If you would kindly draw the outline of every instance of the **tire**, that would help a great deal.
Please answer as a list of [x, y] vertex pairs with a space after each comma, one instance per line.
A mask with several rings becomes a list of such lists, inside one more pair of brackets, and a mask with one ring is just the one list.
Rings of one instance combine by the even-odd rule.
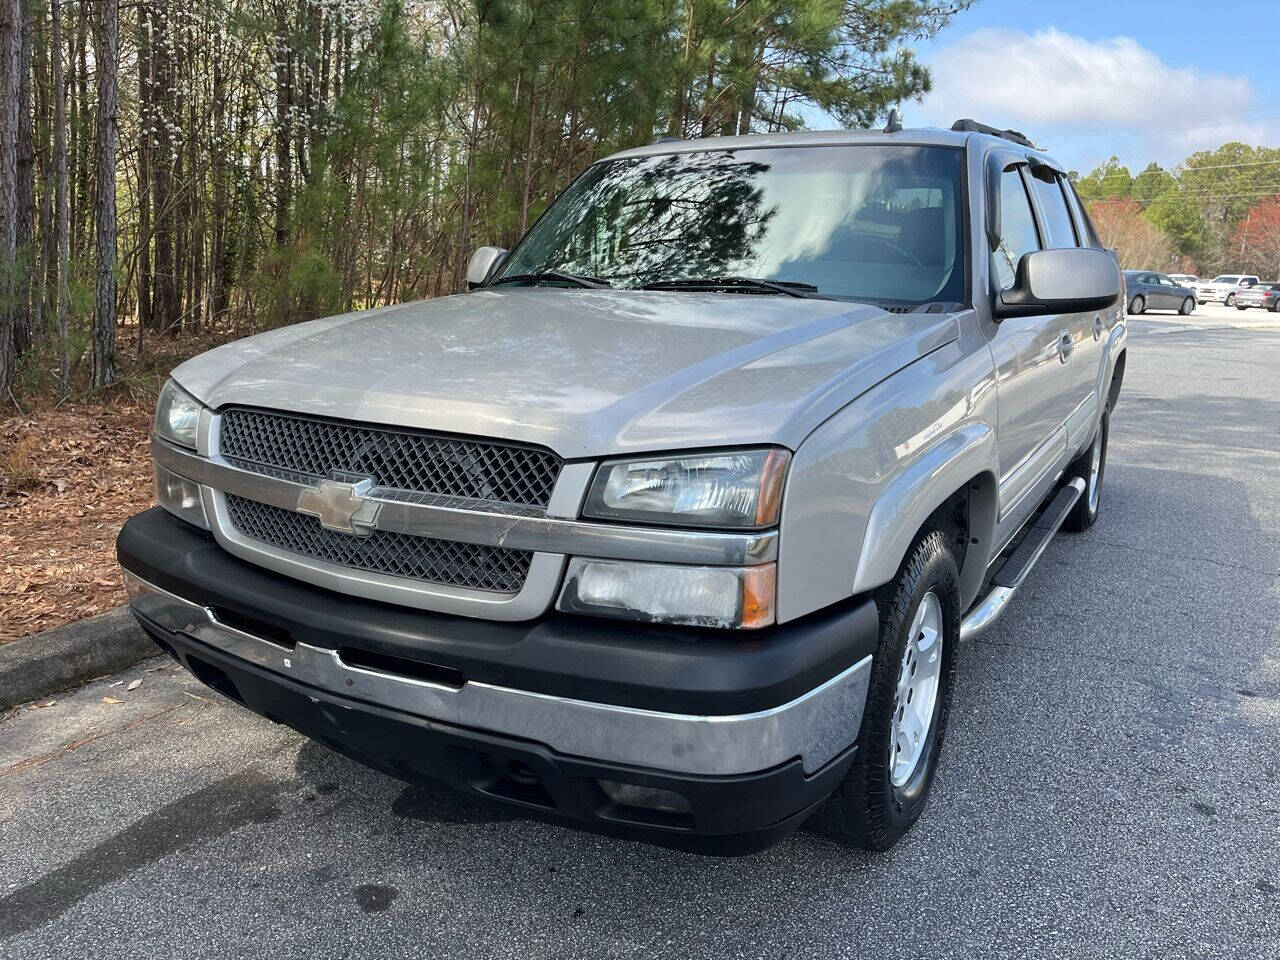
[[1141, 295], [1135, 295], [1130, 302], [1128, 310], [1129, 314], [1135, 315], [1144, 313], [1146, 308], [1145, 298]]
[[1179, 311], [1182, 316], [1190, 315], [1194, 311], [1195, 305], [1195, 301], [1193, 297], [1186, 297], [1183, 302]]
[[1223, 302], [1225, 307], [1229, 307], [1234, 306], [1236, 301], [1236, 297], [1233, 292], [1225, 297]]
[[1269, 308], [1269, 312], [1275, 313], [1280, 312], [1280, 299], [1273, 298], [1273, 302], [1271, 304]]
[[[1085, 489], [1063, 524], [1063, 529], [1073, 532], [1084, 532], [1095, 523], [1099, 515], [1101, 489], [1104, 478], [1109, 434], [1109, 411], [1104, 410], [1090, 447], [1068, 469], [1068, 477], [1079, 477], [1085, 481]], [[1095, 468], [1095, 454], [1097, 458]]]
[[[958, 570], [945, 534], [935, 530], [920, 536], [894, 580], [874, 594], [880, 617], [879, 644], [872, 663], [869, 693], [858, 736], [856, 757], [844, 780], [811, 822], [814, 829], [837, 840], [869, 850], [887, 850], [915, 824], [925, 808], [941, 749], [952, 696], [955, 649], [959, 637], [960, 605]], [[913, 742], [907, 729], [899, 727], [899, 744], [895, 745], [894, 715], [910, 720], [900, 699], [900, 685], [906, 679], [912, 683], [902, 688], [909, 702], [923, 703], [933, 689], [928, 725], [912, 757], [894, 747]], [[897, 768], [891, 768], [891, 757], [898, 760]]]
[[1242, 312], [1246, 310], [1248, 307], [1237, 302], [1235, 306], [1237, 310]]

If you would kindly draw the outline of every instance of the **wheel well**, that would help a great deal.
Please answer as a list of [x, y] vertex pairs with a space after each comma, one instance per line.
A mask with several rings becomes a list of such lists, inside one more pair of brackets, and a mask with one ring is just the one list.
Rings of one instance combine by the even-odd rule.
[[993, 546], [997, 516], [997, 489], [995, 477], [989, 473], [982, 473], [972, 478], [949, 496], [930, 514], [913, 540], [917, 540], [929, 530], [937, 529], [943, 532], [952, 548], [960, 574], [962, 602], [967, 606], [975, 597], [983, 579]]

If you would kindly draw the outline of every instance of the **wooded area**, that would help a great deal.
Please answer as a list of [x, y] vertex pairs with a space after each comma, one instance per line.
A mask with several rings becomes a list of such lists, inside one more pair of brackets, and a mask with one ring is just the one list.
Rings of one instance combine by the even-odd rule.
[[1233, 141], [1213, 151], [1198, 151], [1169, 171], [1153, 162], [1135, 176], [1114, 157], [1083, 177], [1075, 177], [1076, 187], [1088, 206], [1103, 241], [1118, 250], [1123, 268], [1192, 273], [1206, 278], [1221, 273], [1252, 273], [1270, 279], [1280, 278], [1280, 148], [1254, 147]]
[[928, 73], [903, 44], [936, 34], [969, 0], [199, 0], [0, 0], [0, 403], [28, 393], [94, 392], [112, 384], [121, 352], [143, 353], [161, 338], [213, 332], [232, 336], [337, 312], [459, 290], [469, 249], [479, 243], [511, 244], [574, 174], [599, 155], [656, 139], [799, 128], [806, 110], [821, 109], [849, 126], [862, 126], [928, 89]]

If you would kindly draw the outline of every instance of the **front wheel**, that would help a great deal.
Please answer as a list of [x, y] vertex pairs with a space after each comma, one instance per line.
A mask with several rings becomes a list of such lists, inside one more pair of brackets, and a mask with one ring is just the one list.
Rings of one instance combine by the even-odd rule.
[[1236, 302], [1236, 297], [1234, 293], [1227, 296], [1224, 300], [1224, 306], [1229, 307], [1234, 306]]
[[1146, 307], [1145, 298], [1141, 295], [1136, 295], [1130, 302], [1128, 309], [1129, 314], [1137, 315], [1144, 313]]
[[1189, 315], [1193, 312], [1195, 305], [1194, 298], [1188, 297], [1184, 299], [1179, 312], [1183, 315]]
[[874, 595], [880, 615], [880, 641], [871, 667], [870, 688], [857, 740], [856, 757], [844, 780], [811, 823], [817, 830], [842, 841], [870, 850], [887, 850], [913, 826], [924, 810], [938, 761], [951, 700], [955, 649], [959, 637], [960, 605], [958, 570], [945, 534], [935, 529], [919, 539], [894, 580]]
[[1082, 478], [1085, 482], [1085, 489], [1063, 523], [1063, 529], [1074, 532], [1083, 532], [1095, 523], [1099, 514], [1101, 488], [1105, 469], [1109, 428], [1109, 412], [1103, 411], [1091, 446], [1068, 468], [1068, 476]]

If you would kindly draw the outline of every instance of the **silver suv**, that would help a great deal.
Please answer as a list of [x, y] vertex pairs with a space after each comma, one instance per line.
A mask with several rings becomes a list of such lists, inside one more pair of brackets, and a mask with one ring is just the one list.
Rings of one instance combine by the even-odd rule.
[[835, 132], [663, 142], [602, 159], [579, 176], [511, 252], [485, 247], [471, 261], [469, 294], [315, 320], [217, 348], [178, 367], [159, 398], [153, 446], [158, 504], [125, 524], [117, 549], [138, 620], [156, 642], [217, 692], [396, 777], [433, 782], [592, 830], [686, 848], [734, 853], [764, 847], [809, 819], [845, 841], [886, 849], [921, 816], [941, 751], [960, 643], [998, 618], [1060, 526], [1082, 532], [1098, 517], [1109, 422], [1125, 369], [1126, 325], [1121, 270], [1100, 244], [1062, 168], [1019, 135], [962, 120], [950, 131]]

